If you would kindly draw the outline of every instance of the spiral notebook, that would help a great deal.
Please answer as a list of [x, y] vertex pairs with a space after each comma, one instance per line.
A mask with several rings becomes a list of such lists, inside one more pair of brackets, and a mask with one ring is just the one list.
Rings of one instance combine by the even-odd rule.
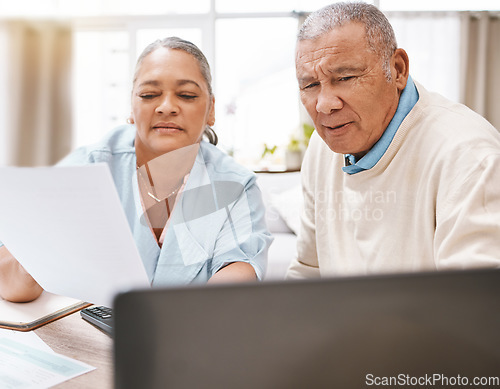
[[73, 298], [57, 295], [44, 291], [40, 297], [33, 301], [28, 303], [15, 303], [4, 300], [0, 298], [0, 328], [4, 328], [21, 331], [30, 331], [48, 323], [78, 311], [83, 308], [91, 304]]

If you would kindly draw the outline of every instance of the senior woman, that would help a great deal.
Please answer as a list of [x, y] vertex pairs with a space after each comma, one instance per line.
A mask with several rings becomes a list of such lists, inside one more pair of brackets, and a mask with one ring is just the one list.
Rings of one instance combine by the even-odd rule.
[[[267, 251], [272, 239], [265, 226], [263, 202], [253, 174], [215, 147], [218, 139], [211, 127], [215, 122], [214, 105], [209, 65], [203, 53], [192, 43], [175, 37], [171, 37], [151, 43], [139, 57], [134, 76], [132, 94], [132, 112], [127, 124], [116, 128], [96, 144], [78, 149], [61, 161], [60, 165], [77, 165], [103, 162], [108, 164], [137, 246], [152, 285], [171, 285], [198, 282], [234, 282], [261, 279], [265, 271], [267, 259]], [[43, 290], [4, 247], [0, 247], [0, 296], [11, 301], [29, 301], [38, 297]]]

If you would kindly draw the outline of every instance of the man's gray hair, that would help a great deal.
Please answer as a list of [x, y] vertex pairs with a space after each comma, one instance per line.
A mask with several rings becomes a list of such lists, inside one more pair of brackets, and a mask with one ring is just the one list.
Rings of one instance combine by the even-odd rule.
[[387, 80], [391, 80], [390, 67], [390, 60], [392, 56], [397, 48], [397, 44], [393, 28], [385, 16], [378, 8], [373, 5], [361, 2], [339, 2], [324, 7], [310, 14], [301, 27], [298, 34], [298, 41], [315, 39], [323, 35], [336, 28], [352, 22], [362, 23], [365, 27], [367, 42], [370, 48], [376, 53], [381, 55]]
[[[210, 67], [208, 61], [203, 53], [196, 45], [189, 41], [176, 37], [168, 37], [163, 39], [159, 39], [153, 42], [146, 47], [138, 58], [134, 72], [133, 85], [136, 82], [141, 65], [145, 57], [154, 51], [160, 48], [174, 49], [183, 51], [193, 56], [198, 62], [202, 76], [206, 82], [210, 98], [213, 98], [212, 81]], [[218, 143], [218, 138], [215, 132], [211, 127], [207, 125], [204, 134], [208, 138], [209, 142], [215, 145]]]

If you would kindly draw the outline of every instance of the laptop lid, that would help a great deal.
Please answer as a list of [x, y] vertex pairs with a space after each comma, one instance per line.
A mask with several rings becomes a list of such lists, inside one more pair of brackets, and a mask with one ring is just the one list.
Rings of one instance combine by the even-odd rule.
[[115, 323], [115, 388], [287, 388], [357, 388], [380, 385], [401, 386], [454, 386], [459, 384], [473, 386], [473, 380], [500, 376], [500, 270], [470, 271], [378, 276], [302, 281], [142, 290], [118, 295], [114, 305]]

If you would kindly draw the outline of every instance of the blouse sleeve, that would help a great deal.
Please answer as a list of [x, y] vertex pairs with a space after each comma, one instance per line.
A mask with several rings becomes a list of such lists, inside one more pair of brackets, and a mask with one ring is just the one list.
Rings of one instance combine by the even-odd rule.
[[273, 239], [267, 229], [265, 221], [265, 210], [260, 190], [257, 185], [255, 175], [241, 189], [238, 196], [235, 196], [235, 201], [225, 206], [222, 212], [225, 219], [215, 241], [212, 264], [210, 271], [212, 275], [225, 266], [234, 262], [245, 262], [250, 264], [254, 269], [258, 278], [262, 280], [266, 270], [268, 249]]

